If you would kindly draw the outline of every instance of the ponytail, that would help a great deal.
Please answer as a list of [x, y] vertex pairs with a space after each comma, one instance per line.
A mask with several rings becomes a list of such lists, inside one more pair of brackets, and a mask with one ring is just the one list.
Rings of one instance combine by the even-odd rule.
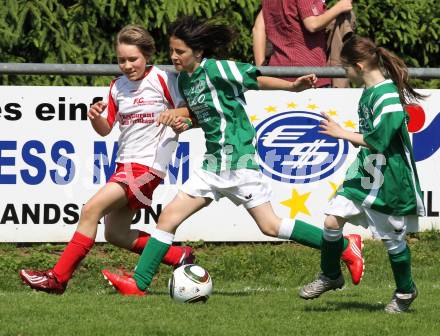
[[419, 100], [425, 98], [426, 96], [418, 93], [410, 86], [409, 81], [409, 76], [408, 69], [405, 64], [403, 60], [391, 52], [386, 49], [382, 47], [376, 48], [376, 52], [379, 58], [379, 62], [381, 67], [385, 70], [385, 75], [393, 80], [397, 87], [399, 92], [399, 96], [402, 104], [407, 105], [413, 100]]
[[340, 57], [342, 62], [350, 65], [354, 65], [359, 62], [365, 62], [370, 68], [380, 68], [386, 77], [391, 78], [397, 87], [400, 99], [402, 104], [407, 105], [413, 100], [417, 100], [425, 98], [426, 96], [418, 93], [409, 85], [409, 73], [404, 61], [388, 50], [382, 47], [377, 47], [375, 43], [370, 39], [356, 35], [352, 35], [349, 39], [345, 41], [341, 51]]

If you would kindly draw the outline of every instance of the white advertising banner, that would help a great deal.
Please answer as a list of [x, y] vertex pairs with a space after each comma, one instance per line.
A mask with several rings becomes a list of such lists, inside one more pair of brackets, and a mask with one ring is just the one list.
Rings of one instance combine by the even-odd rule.
[[[114, 170], [117, 147], [118, 126], [104, 139], [95, 133], [86, 117], [90, 103], [107, 97], [108, 88], [96, 87], [0, 87], [0, 242], [68, 242], [75, 231], [82, 205], [104, 184]], [[347, 168], [356, 155], [357, 149], [345, 141], [332, 139], [317, 133], [321, 112], [325, 112], [346, 128], [355, 131], [357, 127], [357, 105], [362, 89], [319, 89], [296, 93], [273, 91], [251, 91], [246, 94], [249, 117], [257, 131], [257, 145], [262, 171], [271, 179], [273, 190], [272, 205], [280, 217], [304, 220], [322, 228], [325, 206], [343, 180]], [[411, 111], [410, 130], [427, 213], [420, 221], [422, 230], [440, 228], [440, 181], [438, 177], [440, 165], [440, 90], [420, 90], [430, 96]], [[176, 234], [176, 241], [267, 241], [274, 240], [262, 234], [244, 208], [236, 206], [227, 199], [221, 199], [193, 216], [180, 226]], [[204, 151], [204, 143], [202, 131], [195, 129], [182, 134], [166, 179], [154, 192], [152, 209], [140, 211], [133, 221], [133, 226], [150, 233], [161, 210], [175, 195], [180, 184], [187, 180], [192, 170], [200, 165]], [[367, 230], [347, 224], [345, 232], [359, 232], [365, 237], [370, 236]], [[97, 241], [103, 241], [103, 224], [99, 224]]]

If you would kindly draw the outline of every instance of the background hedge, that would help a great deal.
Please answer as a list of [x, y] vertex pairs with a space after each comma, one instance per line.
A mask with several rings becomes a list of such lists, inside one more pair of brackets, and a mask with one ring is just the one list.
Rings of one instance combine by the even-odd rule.
[[[0, 0], [0, 62], [71, 63], [86, 64], [115, 63], [113, 40], [116, 33], [120, 28], [129, 23], [142, 24], [151, 32], [156, 41], [158, 51], [153, 60], [156, 64], [169, 64], [166, 31], [168, 24], [180, 16], [186, 14], [193, 14], [203, 17], [216, 17], [223, 19], [236, 29], [239, 36], [231, 47], [230, 58], [252, 62], [252, 36], [251, 32], [254, 20], [260, 8], [260, 0], [152, 0], [148, 1], [132, 0], [81, 0], [77, 1], [57, 0]], [[440, 0], [355, 0], [354, 7], [358, 21], [358, 33], [374, 38], [378, 43], [392, 50], [405, 59], [410, 67], [440, 67], [439, 47], [440, 19]], [[10, 76], [2, 75], [0, 79], [1, 85], [108, 85], [109, 77], [59, 76]], [[337, 0], [327, 1], [330, 6]]]

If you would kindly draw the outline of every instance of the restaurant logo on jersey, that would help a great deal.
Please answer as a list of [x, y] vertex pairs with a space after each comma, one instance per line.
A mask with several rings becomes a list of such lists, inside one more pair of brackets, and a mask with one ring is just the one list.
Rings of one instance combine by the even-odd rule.
[[319, 122], [324, 119], [318, 114], [304, 111], [290, 111], [275, 115], [266, 119], [256, 127], [257, 135], [257, 147], [260, 160], [259, 164], [264, 174], [278, 181], [290, 183], [307, 183], [317, 181], [329, 176], [339, 169], [344, 162], [348, 152], [348, 141], [333, 138], [319, 133]]

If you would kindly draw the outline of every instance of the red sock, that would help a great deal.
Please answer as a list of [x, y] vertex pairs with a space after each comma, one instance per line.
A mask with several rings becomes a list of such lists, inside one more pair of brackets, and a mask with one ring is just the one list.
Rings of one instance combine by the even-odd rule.
[[[167, 265], [173, 265], [171, 266], [177, 265], [180, 261], [184, 253], [184, 249], [179, 246], [175, 246], [171, 245], [168, 251], [162, 260], [163, 263]], [[150, 237], [150, 235], [142, 231], [139, 231], [139, 235], [130, 250], [138, 254], [142, 254], [142, 252], [148, 241]]]
[[76, 231], [73, 236], [71, 240], [66, 247], [60, 258], [57, 263], [53, 268], [53, 272], [59, 282], [64, 283], [70, 280], [74, 272], [78, 265], [81, 261], [87, 254], [94, 245], [94, 239], [86, 236]]

